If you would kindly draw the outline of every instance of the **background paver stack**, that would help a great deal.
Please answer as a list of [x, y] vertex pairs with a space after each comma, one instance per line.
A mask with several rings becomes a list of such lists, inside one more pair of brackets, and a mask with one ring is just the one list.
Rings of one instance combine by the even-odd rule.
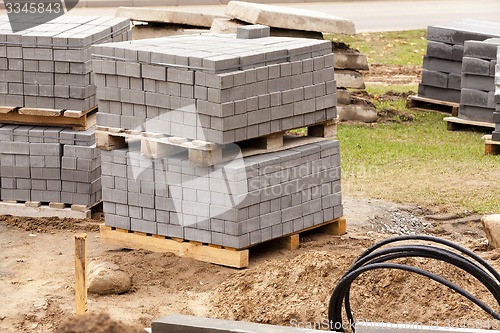
[[4, 106], [59, 109], [85, 111], [95, 106], [95, 87], [92, 81], [92, 75], [90, 47], [94, 44], [127, 40], [131, 37], [129, 20], [121, 18], [98, 17], [88, 16], [62, 16], [47, 23], [15, 33], [12, 32], [7, 15], [0, 17], [0, 82], [0, 105]]
[[500, 37], [500, 23], [471, 20], [463, 20], [440, 26], [432, 26], [428, 27], [428, 33], [427, 37], [428, 41], [427, 53], [424, 57], [422, 79], [418, 92], [419, 96], [442, 101], [446, 101], [460, 103], [462, 83], [462, 61], [464, 54], [464, 45], [466, 41], [483, 41], [489, 38]]
[[484, 41], [466, 41], [465, 46], [462, 71], [462, 78], [461, 101], [458, 116], [458, 118], [475, 121], [492, 123], [495, 109], [495, 72], [497, 53], [497, 48], [500, 43], [500, 39], [488, 39]]
[[[0, 177], [1, 185], [0, 200], [6, 201], [67, 204], [90, 207], [101, 201], [100, 167], [100, 153], [95, 144], [95, 129], [92, 125], [92, 118], [87, 116], [88, 112], [96, 106], [95, 91], [92, 72], [91, 45], [105, 42], [124, 41], [130, 37], [130, 23], [128, 19], [99, 17], [62, 16], [47, 23], [15, 33], [11, 30], [7, 15], [0, 17], [0, 104], [2, 111], [0, 117]], [[75, 121], [76, 126], [68, 125], [71, 111], [78, 117], [83, 114], [83, 122]]]
[[1, 188], [0, 197], [2, 201], [33, 201], [51, 203], [62, 203], [89, 206], [93, 205], [101, 200], [100, 172], [100, 154], [95, 145], [94, 129], [83, 131], [53, 127], [6, 125], [0, 125], [0, 170]]
[[[333, 74], [333, 56], [330, 42], [282, 37], [268, 37], [269, 29], [262, 26], [248, 26], [238, 30], [238, 36], [222, 35], [181, 36], [95, 46], [93, 51], [99, 100], [98, 135], [111, 136], [116, 131], [141, 134], [129, 136], [127, 148], [100, 147], [111, 151], [102, 151], [103, 200], [107, 226], [236, 248], [243, 248], [330, 221], [343, 215], [340, 186], [340, 158], [338, 141], [320, 138], [288, 149], [284, 146], [253, 156], [224, 159], [227, 151], [239, 151], [245, 144], [254, 149], [258, 138], [282, 135], [287, 130], [321, 124], [326, 131], [336, 119], [336, 87]], [[196, 165], [190, 157], [191, 151], [180, 151], [175, 144], [161, 154], [150, 154], [144, 139], [176, 136], [176, 142], [220, 147], [223, 157], [211, 165]]]

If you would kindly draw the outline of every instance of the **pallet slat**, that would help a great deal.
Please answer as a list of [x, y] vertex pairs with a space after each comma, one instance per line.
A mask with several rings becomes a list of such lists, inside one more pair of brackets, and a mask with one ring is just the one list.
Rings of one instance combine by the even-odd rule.
[[437, 100], [423, 97], [415, 95], [412, 95], [407, 98], [406, 104], [408, 108], [412, 108], [416, 109], [437, 111], [449, 113], [454, 117], [458, 116], [459, 108], [459, 103], [444, 101]]
[[[207, 244], [179, 239], [169, 238], [161, 236], [145, 234], [141, 232], [129, 231], [104, 225], [100, 225], [100, 237], [103, 243], [123, 248], [134, 249], [142, 249], [162, 253], [173, 253], [180, 257], [184, 257], [215, 264], [236, 268], [246, 268], [249, 264], [249, 251], [251, 247], [240, 249], [226, 248], [219, 245]], [[332, 235], [342, 235], [346, 233], [346, 221], [345, 217], [341, 217], [303, 230], [299, 232], [290, 234], [271, 241], [280, 243], [282, 247], [292, 250], [299, 249], [300, 234], [306, 231], [315, 230]]]
[[50, 203], [47, 205], [40, 202], [26, 201], [28, 202], [20, 203], [13, 201], [0, 201], [0, 215], [7, 215], [27, 217], [57, 217], [62, 218], [85, 219], [91, 218], [92, 211], [92, 207], [77, 205], [70, 205], [59, 203]]
[[85, 111], [78, 111], [55, 109], [49, 109], [17, 107], [0, 107], [0, 123], [8, 124], [25, 125], [53, 126], [64, 127], [70, 127], [76, 130], [85, 130], [95, 125], [96, 123], [96, 114], [97, 106]]
[[500, 142], [498, 141], [486, 140], [485, 143], [485, 154], [488, 155], [499, 155], [500, 153]]
[[482, 122], [467, 120], [455, 117], [446, 117], [442, 120], [446, 122], [447, 122], [447, 129], [450, 131], [454, 131], [461, 130], [468, 127], [491, 128], [495, 128], [495, 124], [494, 123]]
[[[210, 166], [240, 157], [245, 157], [284, 150], [326, 140], [335, 138], [337, 134], [337, 120], [331, 120], [308, 127], [308, 136], [287, 135], [288, 132], [276, 133], [263, 137], [242, 141], [235, 144], [223, 145], [197, 140], [191, 140], [175, 137], [169, 137], [159, 134], [124, 130], [115, 128], [106, 128], [98, 127], [96, 131], [96, 144], [99, 149], [108, 151], [127, 147], [127, 140], [141, 140], [141, 154], [150, 158], [160, 158], [181, 152], [187, 149], [189, 153], [189, 160], [193, 165], [202, 166]], [[235, 149], [237, 144], [241, 149]]]
[[197, 260], [235, 268], [241, 268], [248, 267], [249, 261], [249, 250], [236, 251], [200, 245], [188, 242], [179, 242], [175, 240], [157, 237], [153, 237], [137, 233], [119, 232], [108, 226], [101, 225], [100, 230], [100, 237], [103, 243], [114, 246], [135, 249], [142, 249], [161, 253], [166, 252], [173, 253], [181, 257], [191, 258]]

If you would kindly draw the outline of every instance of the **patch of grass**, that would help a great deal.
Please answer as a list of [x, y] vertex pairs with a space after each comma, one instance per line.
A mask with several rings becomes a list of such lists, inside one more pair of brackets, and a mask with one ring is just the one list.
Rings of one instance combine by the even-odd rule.
[[427, 44], [426, 37], [426, 30], [411, 30], [407, 31], [389, 32], [363, 33], [351, 36], [341, 35], [329, 35], [325, 38], [338, 42], [343, 42], [358, 50], [362, 53], [366, 55], [370, 64], [403, 65], [410, 65], [417, 66], [422, 65], [423, 57], [426, 51]]
[[[351, 195], [360, 195], [398, 202], [415, 203], [427, 206], [438, 206], [446, 210], [455, 210], [483, 213], [497, 213], [500, 206], [500, 185], [498, 181], [500, 174], [500, 156], [484, 156], [484, 143], [481, 138], [484, 133], [471, 131], [448, 132], [442, 119], [447, 116], [439, 113], [411, 110], [407, 109], [403, 100], [384, 102], [374, 102], [377, 108], [392, 108], [413, 115], [414, 122], [401, 122], [379, 123], [369, 126], [363, 124], [355, 125], [340, 124], [338, 136], [341, 143], [344, 193]], [[394, 87], [367, 88], [371, 94], [383, 95], [384, 91], [395, 90]]]

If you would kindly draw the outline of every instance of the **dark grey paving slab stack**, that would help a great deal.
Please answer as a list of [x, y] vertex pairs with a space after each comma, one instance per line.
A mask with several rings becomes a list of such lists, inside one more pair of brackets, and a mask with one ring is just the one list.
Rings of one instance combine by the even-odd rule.
[[101, 201], [100, 168], [100, 151], [96, 148], [94, 129], [90, 129], [86, 131], [77, 131], [70, 129], [51, 127], [4, 125], [0, 125], [0, 180], [1, 184], [0, 201], [33, 201], [45, 203], [64, 203], [70, 205], [92, 206]]
[[418, 92], [418, 96], [437, 100], [460, 103], [461, 94], [462, 68], [462, 61], [464, 54], [465, 41], [483, 41], [489, 38], [500, 37], [500, 23], [472, 20], [463, 20], [440, 26], [429, 26], [427, 33], [428, 46], [423, 62], [422, 82], [419, 86]]
[[[94, 48], [96, 73], [99, 101], [98, 128], [117, 128], [144, 131], [191, 140], [198, 139], [239, 149], [238, 142], [291, 129], [336, 119], [336, 92], [333, 74], [333, 56], [329, 42], [278, 37], [262, 37], [253, 30], [249, 35], [258, 37], [253, 39], [237, 39], [235, 35], [183, 36], [101, 45]], [[187, 151], [175, 149], [164, 157], [152, 158], [142, 155], [141, 142], [131, 137], [126, 148], [102, 151], [102, 174], [103, 198], [106, 226], [240, 249], [307, 229], [343, 216], [341, 197], [339, 141], [326, 139], [296, 147], [252, 156], [240, 157], [208, 167], [196, 166], [191, 163]]]
[[461, 99], [458, 118], [472, 121], [493, 123], [493, 114], [495, 110], [495, 68], [497, 64], [497, 49], [500, 44], [500, 38], [495, 38], [482, 41], [466, 41], [464, 52], [462, 72], [462, 82]]
[[0, 21], [0, 106], [42, 108], [84, 111], [96, 106], [95, 89], [93, 82], [91, 63], [91, 45], [107, 42], [122, 41], [131, 39], [130, 23], [128, 19], [120, 18], [85, 16], [62, 16], [44, 24], [15, 33], [12, 32], [7, 15], [2, 15]]
[[499, 142], [500, 144], [500, 67], [499, 63], [500, 59], [500, 46], [497, 49], [497, 64], [495, 67], [495, 111], [493, 114], [493, 122], [495, 125], [495, 129], [492, 134], [492, 141]]

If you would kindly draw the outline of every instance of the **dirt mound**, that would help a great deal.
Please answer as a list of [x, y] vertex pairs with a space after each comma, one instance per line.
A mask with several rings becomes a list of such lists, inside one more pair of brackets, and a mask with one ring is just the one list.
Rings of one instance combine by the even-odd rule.
[[89, 219], [82, 221], [82, 220], [66, 218], [49, 217], [43, 218], [18, 217], [7, 215], [0, 215], [0, 222], [2, 222], [9, 226], [15, 227], [23, 230], [32, 232], [45, 233], [57, 230], [87, 231], [99, 231], [99, 224], [104, 222], [102, 218]]
[[137, 327], [126, 325], [120, 322], [114, 321], [106, 314], [88, 314], [86, 315], [72, 317], [67, 320], [56, 329], [55, 333], [139, 333], [144, 332], [144, 329]]
[[420, 83], [421, 74], [422, 70], [421, 66], [400, 66], [396, 65], [374, 64], [370, 64], [370, 71], [362, 71], [365, 82], [380, 82], [386, 84], [416, 84]]
[[[345, 255], [321, 251], [309, 251], [289, 260], [279, 262], [273, 261], [254, 269], [239, 273], [218, 288], [212, 301], [212, 316], [237, 320], [260, 322], [286, 326], [302, 323], [320, 323], [327, 318], [327, 307], [332, 290], [342, 275], [355, 259], [356, 255]], [[356, 320], [415, 323], [420, 322], [425, 324], [439, 322], [444, 324], [445, 320], [464, 319], [488, 319], [488, 315], [472, 303], [444, 287], [430, 280], [405, 272], [384, 270], [365, 273], [356, 281], [352, 288], [351, 301], [353, 312]], [[476, 280], [447, 265], [433, 261], [416, 259], [409, 259], [401, 262], [426, 268], [460, 285], [492, 306], [496, 303], [485, 289], [481, 288]]]

